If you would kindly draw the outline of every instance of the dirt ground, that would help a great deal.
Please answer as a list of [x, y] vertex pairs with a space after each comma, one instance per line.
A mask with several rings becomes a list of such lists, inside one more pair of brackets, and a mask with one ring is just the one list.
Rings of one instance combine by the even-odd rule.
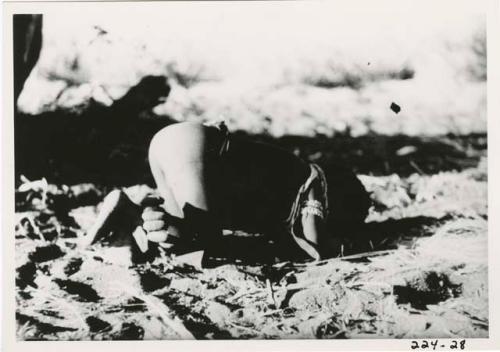
[[[102, 200], [109, 188], [90, 183], [69, 186], [23, 179], [16, 192], [16, 257], [17, 337], [22, 340], [45, 340], [228, 339], [373, 338], [462, 337], [488, 337], [487, 229], [487, 160], [485, 150], [480, 150], [475, 164], [456, 171], [435, 172], [432, 176], [416, 172], [400, 177], [395, 173], [377, 176], [361, 175], [360, 179], [371, 194], [373, 205], [364, 228], [353, 233], [333, 234], [342, 239], [342, 257], [317, 262], [303, 263], [281, 262], [273, 257], [273, 244], [257, 235], [226, 233], [228, 252], [206, 253], [209, 268], [198, 267], [200, 252], [168, 257], [160, 247], [149, 256], [141, 255], [134, 246], [99, 243], [86, 248], [78, 245], [95, 218]], [[140, 183], [123, 189], [137, 202], [154, 189]]]

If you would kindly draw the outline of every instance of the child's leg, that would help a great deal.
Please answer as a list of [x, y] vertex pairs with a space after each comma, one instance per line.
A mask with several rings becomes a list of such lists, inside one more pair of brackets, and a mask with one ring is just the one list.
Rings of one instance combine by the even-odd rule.
[[212, 209], [214, 190], [214, 182], [213, 167], [208, 165], [206, 156], [208, 144], [205, 127], [190, 123], [183, 123], [167, 127], [158, 133], [153, 139], [150, 146], [149, 155], [152, 172], [159, 191], [165, 202], [165, 209], [169, 214], [181, 221], [177, 223], [170, 223], [169, 232], [182, 238], [190, 238], [196, 233], [203, 240], [221, 232]]

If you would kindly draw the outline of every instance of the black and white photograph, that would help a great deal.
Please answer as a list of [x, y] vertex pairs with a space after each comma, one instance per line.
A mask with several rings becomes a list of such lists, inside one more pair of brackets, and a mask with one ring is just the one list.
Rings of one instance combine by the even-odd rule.
[[12, 149], [11, 166], [13, 226], [1, 235], [13, 257], [13, 267], [3, 267], [12, 275], [16, 341], [205, 340], [321, 340], [415, 339], [407, 348], [421, 349], [422, 339], [437, 343], [433, 348], [465, 350], [470, 340], [491, 338], [491, 291], [489, 259], [488, 178], [488, 3], [479, 1], [360, 1], [310, 1], [189, 1], [86, 4], [56, 2], [30, 10], [29, 4], [8, 15], [12, 47], [3, 53], [12, 63], [10, 86], [12, 110], [2, 118], [11, 121]]

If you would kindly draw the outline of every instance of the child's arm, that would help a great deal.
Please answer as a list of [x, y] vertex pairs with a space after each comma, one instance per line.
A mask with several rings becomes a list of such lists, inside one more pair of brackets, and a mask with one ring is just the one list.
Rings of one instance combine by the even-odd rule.
[[320, 246], [325, 230], [324, 208], [322, 209], [321, 203], [317, 201], [320, 190], [317, 186], [313, 186], [308, 196], [308, 200], [305, 207], [302, 210], [302, 215], [301, 219], [303, 232], [305, 238], [317, 253], [312, 253], [315, 251], [306, 251], [316, 260], [323, 259], [322, 251], [320, 250]]

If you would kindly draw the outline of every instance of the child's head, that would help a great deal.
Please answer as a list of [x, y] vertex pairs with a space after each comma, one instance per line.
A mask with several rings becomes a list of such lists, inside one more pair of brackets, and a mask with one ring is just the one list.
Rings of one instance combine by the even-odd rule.
[[327, 222], [329, 226], [340, 227], [345, 226], [352, 227], [363, 223], [367, 215], [371, 204], [371, 200], [369, 195], [360, 181], [352, 171], [336, 164], [329, 164], [323, 168], [327, 180], [328, 188], [329, 215]]

